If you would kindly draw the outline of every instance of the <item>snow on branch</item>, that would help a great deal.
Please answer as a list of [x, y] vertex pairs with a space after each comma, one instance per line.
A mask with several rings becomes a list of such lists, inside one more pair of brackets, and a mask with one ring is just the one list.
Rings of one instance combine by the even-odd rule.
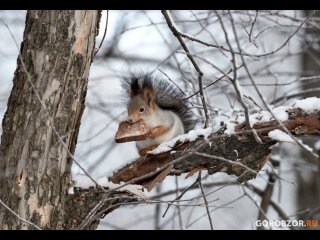
[[[246, 181], [256, 176], [253, 172], [261, 169], [267, 160], [271, 151], [270, 147], [279, 141], [292, 142], [289, 135], [282, 131], [283, 129], [268, 111], [260, 111], [262, 112], [250, 115], [250, 121], [254, 129], [263, 141], [260, 145], [257, 143], [248, 130], [245, 129], [245, 117], [239, 118], [237, 124], [226, 122], [219, 133], [214, 133], [208, 134], [209, 129], [205, 130], [201, 129], [192, 131], [188, 134], [182, 135], [166, 143], [162, 144], [147, 155], [138, 159], [114, 173], [110, 180], [115, 183], [132, 181], [137, 184], [141, 184], [147, 186], [164, 170], [172, 164], [173, 166], [169, 174], [174, 175], [191, 172], [202, 169], [206, 169], [210, 175], [216, 172], [225, 172], [232, 175], [241, 176], [238, 181]], [[294, 135], [315, 134], [320, 134], [320, 99], [315, 97], [294, 101], [291, 105], [278, 107], [272, 110], [277, 119], [282, 121], [283, 125]], [[199, 152], [211, 155], [216, 158], [210, 158], [198, 155]], [[254, 171], [252, 172], [236, 163], [242, 163]], [[218, 158], [222, 158], [235, 162], [232, 164], [227, 161], [223, 161]]]
[[[96, 187], [87, 179], [77, 178], [75, 185], [70, 191], [68, 206], [68, 218], [65, 224], [67, 228], [88, 229], [96, 229], [99, 219], [118, 207], [122, 205], [144, 203], [149, 201], [142, 192], [142, 186], [150, 190], [158, 183], [163, 181], [167, 175], [180, 175], [188, 172], [186, 178], [201, 170], [207, 170], [210, 175], [220, 171], [237, 176], [237, 182], [245, 182], [255, 177], [268, 160], [271, 152], [271, 147], [279, 141], [291, 142], [291, 136], [282, 131], [284, 125], [294, 136], [313, 134], [320, 134], [320, 99], [314, 97], [301, 100], [297, 100], [290, 105], [278, 107], [272, 110], [277, 119], [282, 121], [283, 127], [278, 123], [269, 112], [265, 111], [250, 115], [252, 126], [262, 140], [261, 144], [257, 143], [251, 131], [245, 128], [245, 118], [239, 118], [237, 123], [224, 122], [218, 132], [213, 133], [211, 128], [195, 130], [162, 144], [157, 148], [115, 172], [108, 180], [104, 178], [97, 181], [108, 190], [104, 191]], [[76, 210], [84, 205], [92, 212], [83, 212]]]

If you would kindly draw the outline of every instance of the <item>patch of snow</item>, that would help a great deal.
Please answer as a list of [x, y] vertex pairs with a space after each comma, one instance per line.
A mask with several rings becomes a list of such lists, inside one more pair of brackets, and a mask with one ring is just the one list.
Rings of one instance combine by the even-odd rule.
[[226, 127], [226, 131], [225, 129], [224, 134], [226, 134], [230, 136], [231, 135], [235, 133], [235, 126], [238, 125], [229, 121], [225, 121]]
[[69, 195], [73, 195], [74, 193], [74, 187], [73, 186], [68, 189], [68, 193]]
[[[116, 184], [109, 181], [107, 177], [103, 177], [99, 179], [98, 178], [97, 182], [100, 186], [109, 188], [110, 190], [115, 188], [122, 187], [116, 190], [116, 191], [123, 192], [128, 192], [140, 197], [146, 201], [148, 201], [148, 197], [142, 192], [143, 187], [140, 185], [132, 184], [124, 185], [126, 186], [121, 187], [124, 183], [125, 182], [120, 182], [120, 184]], [[84, 175], [77, 175], [72, 177], [75, 183], [75, 185], [69, 188], [68, 193], [70, 194], [74, 194], [74, 187], [82, 188], [83, 189], [87, 189], [95, 186], [95, 184], [88, 176]]]
[[[296, 141], [288, 134], [278, 129], [274, 129], [276, 130], [273, 130], [268, 133], [268, 137], [275, 140], [282, 142], [286, 142], [296, 144]], [[312, 153], [313, 151], [313, 149], [309, 146], [303, 143], [302, 140], [298, 140], [301, 145], [308, 151]]]
[[[267, 122], [273, 120], [274, 120], [273, 115], [268, 111], [263, 110], [263, 111], [258, 112], [249, 116], [249, 120], [251, 127], [256, 123], [263, 122]], [[231, 135], [235, 133], [235, 126], [236, 126], [245, 122], [245, 117], [243, 116], [238, 116], [235, 120], [234, 117], [230, 117], [230, 119], [223, 122], [226, 124], [226, 130], [223, 132], [228, 135]], [[281, 121], [285, 121], [288, 120], [288, 113], [285, 111], [290, 107], [286, 106], [279, 106], [279, 107], [272, 109], [272, 111], [276, 118]]]
[[[274, 119], [271, 113], [268, 111], [263, 110], [261, 112], [250, 115], [250, 122], [252, 125], [259, 122], [267, 122], [273, 120], [275, 120]], [[288, 113], [285, 111], [289, 108], [286, 106], [279, 106], [279, 107], [272, 109], [272, 111], [276, 118], [281, 121], [285, 121], [288, 120]]]
[[[163, 143], [159, 145], [159, 146], [151, 151], [148, 152], [148, 154], [155, 155], [165, 152], [166, 152], [170, 151], [173, 147], [176, 141], [174, 143], [170, 141]], [[169, 146], [165, 145], [162, 146], [162, 144], [169, 144], [167, 145]]]
[[[132, 184], [128, 184], [118, 189], [117, 191], [124, 192], [124, 191], [127, 192], [131, 193], [142, 198], [146, 201], [148, 200], [148, 197], [142, 192], [143, 188], [141, 185]], [[125, 184], [124, 182], [120, 182], [120, 184], [116, 184], [109, 181], [107, 177], [102, 177], [104, 178], [101, 178], [97, 181], [99, 185], [100, 185], [103, 187], [107, 187], [110, 189], [114, 189], [119, 187], [124, 184]]]
[[320, 150], [320, 140], [315, 143], [315, 148], [316, 150]]
[[280, 106], [278, 107], [273, 109], [272, 111], [276, 118], [281, 121], [284, 121], [288, 120], [288, 113], [285, 111], [289, 108], [286, 106]]
[[148, 152], [148, 154], [150, 154], [154, 155], [169, 151], [171, 150], [176, 143], [176, 142], [180, 141], [179, 142], [183, 143], [187, 141], [192, 141], [196, 140], [199, 136], [204, 136], [205, 140], [208, 140], [209, 135], [212, 133], [212, 129], [210, 126], [209, 128], [192, 130], [190, 131], [186, 134], [180, 135], [176, 137], [169, 141], [162, 143], [156, 148], [153, 150]]
[[294, 139], [291, 136], [284, 132], [278, 129], [274, 129], [276, 130], [273, 130], [268, 133], [268, 137], [275, 140], [282, 142], [295, 143]]
[[90, 188], [90, 187], [95, 186], [95, 184], [88, 176], [84, 175], [75, 175], [77, 176], [73, 176], [73, 180], [75, 183], [74, 187], [77, 187], [85, 189]]
[[316, 110], [320, 110], [320, 98], [314, 97], [310, 97], [305, 99], [299, 100], [295, 100], [291, 105], [291, 107], [297, 108], [301, 108], [303, 110], [307, 113], [310, 113]]
[[[273, 109], [272, 108], [272, 112], [278, 121], [284, 121], [288, 120], [288, 115], [287, 110], [289, 109], [296, 108], [300, 108], [307, 113], [311, 113], [311, 112], [320, 110], [320, 98], [312, 97], [301, 100], [295, 100], [293, 103], [288, 106], [280, 106]], [[273, 120], [275, 120], [272, 114], [268, 111], [263, 110], [263, 111], [250, 115], [249, 118], [251, 126], [256, 123], [263, 122], [267, 122]], [[226, 134], [230, 135], [234, 133], [234, 128], [236, 124], [232, 123], [232, 120], [228, 120], [230, 121], [225, 121], [227, 128], [225, 132], [225, 134]], [[242, 116], [237, 118], [237, 120], [240, 124], [244, 122], [245, 118]]]
[[312, 148], [309, 146], [303, 143], [302, 140], [298, 140], [304, 147], [306, 150], [312, 153], [313, 153], [313, 148]]

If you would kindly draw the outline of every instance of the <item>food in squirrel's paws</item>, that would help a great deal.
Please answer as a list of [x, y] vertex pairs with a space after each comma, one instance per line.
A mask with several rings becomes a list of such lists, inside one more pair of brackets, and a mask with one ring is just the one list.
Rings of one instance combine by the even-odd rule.
[[151, 132], [149, 128], [144, 122], [143, 120], [141, 120], [134, 122], [124, 121], [120, 123], [118, 129], [117, 133], [115, 137], [115, 141], [118, 143], [128, 142], [133, 141], [138, 141], [145, 140], [151, 137]]

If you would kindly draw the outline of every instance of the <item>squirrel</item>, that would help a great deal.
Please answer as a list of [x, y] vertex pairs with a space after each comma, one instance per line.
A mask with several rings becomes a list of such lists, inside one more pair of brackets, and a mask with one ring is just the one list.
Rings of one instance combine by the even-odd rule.
[[195, 123], [191, 109], [187, 100], [183, 99], [184, 93], [173, 83], [161, 78], [157, 78], [149, 74], [141, 74], [139, 75], [133, 74], [128, 78], [123, 78], [121, 84], [124, 91], [124, 96], [127, 101], [128, 122], [135, 122], [139, 120], [143, 120], [151, 130], [151, 137], [145, 140], [136, 142], [136, 146], [140, 155], [141, 156], [146, 155], [147, 152], [152, 150], [162, 143], [172, 139], [177, 136], [185, 133], [193, 129]]

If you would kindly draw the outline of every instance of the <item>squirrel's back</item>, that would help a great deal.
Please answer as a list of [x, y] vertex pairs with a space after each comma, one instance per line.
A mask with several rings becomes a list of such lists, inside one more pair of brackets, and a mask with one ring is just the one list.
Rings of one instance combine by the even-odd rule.
[[191, 109], [188, 101], [184, 99], [184, 95], [180, 89], [173, 83], [165, 79], [161, 78], [157, 78], [149, 74], [131, 74], [131, 76], [123, 79], [122, 83], [122, 87], [125, 92], [125, 97], [128, 104], [129, 104], [132, 98], [142, 93], [144, 89], [150, 89], [153, 94], [154, 101], [162, 110], [166, 110], [174, 112], [178, 116], [182, 123], [185, 133], [189, 131], [194, 128], [195, 123]]

